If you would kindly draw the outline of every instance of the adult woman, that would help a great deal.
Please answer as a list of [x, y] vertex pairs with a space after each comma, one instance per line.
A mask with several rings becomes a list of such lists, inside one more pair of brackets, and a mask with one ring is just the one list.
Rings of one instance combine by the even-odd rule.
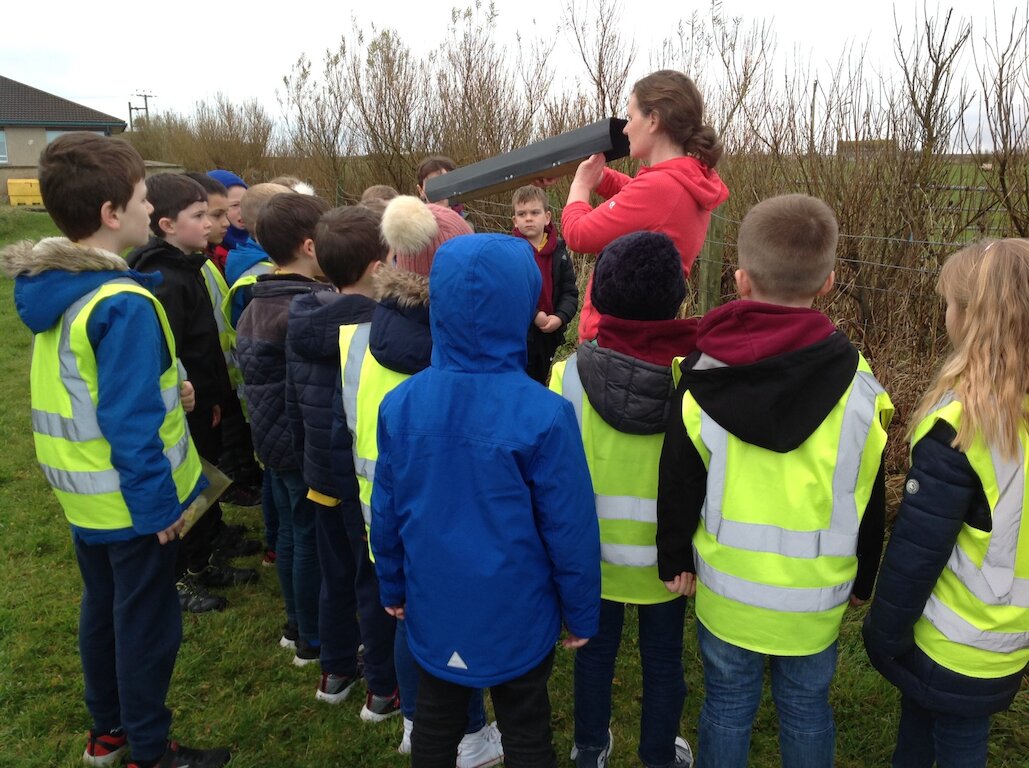
[[[609, 241], [635, 230], [649, 230], [667, 234], [678, 248], [687, 277], [706, 236], [711, 211], [727, 199], [729, 191], [713, 169], [722, 154], [722, 143], [713, 128], [703, 123], [703, 99], [693, 81], [679, 71], [661, 69], [636, 82], [628, 102], [628, 122], [623, 131], [630, 143], [630, 156], [644, 162], [635, 179], [605, 167], [603, 154], [595, 154], [580, 164], [573, 179], [561, 220], [564, 239], [572, 251], [598, 253]], [[588, 287], [579, 322], [579, 341], [594, 339], [597, 328], [597, 314], [592, 306]], [[594, 190], [608, 201], [594, 210], [588, 200]]]

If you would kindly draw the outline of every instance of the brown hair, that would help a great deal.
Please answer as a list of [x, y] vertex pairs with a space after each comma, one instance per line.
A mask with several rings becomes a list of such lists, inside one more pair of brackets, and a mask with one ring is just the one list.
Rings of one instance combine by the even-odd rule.
[[324, 213], [329, 210], [329, 204], [321, 198], [290, 192], [274, 195], [261, 210], [256, 227], [257, 240], [275, 263], [280, 266], [286, 266], [296, 261], [296, 252], [306, 240], [315, 238], [317, 224]]
[[360, 198], [360, 203], [366, 203], [370, 201], [388, 201], [398, 196], [399, 192], [390, 185], [382, 184], [376, 184], [365, 189]]
[[318, 222], [315, 232], [316, 257], [323, 273], [336, 288], [343, 288], [357, 283], [369, 265], [376, 261], [384, 261], [388, 253], [388, 247], [382, 239], [380, 232], [381, 216], [365, 206], [353, 206], [333, 209], [324, 214]]
[[418, 186], [422, 188], [427, 177], [433, 174], [443, 171], [449, 172], [455, 170], [456, 166], [455, 162], [451, 158], [441, 155], [434, 155], [426, 158], [419, 164], [416, 175]]
[[163, 239], [165, 235], [159, 223], [162, 218], [175, 219], [185, 209], [198, 202], [207, 202], [208, 196], [203, 186], [195, 180], [182, 173], [161, 173], [146, 179], [147, 197], [153, 208], [150, 218], [150, 229], [158, 237]]
[[739, 266], [746, 271], [754, 285], [771, 296], [788, 301], [811, 298], [816, 295], [833, 269], [838, 238], [838, 225], [832, 210], [821, 199], [799, 194], [793, 194], [769, 198], [752, 207], [745, 216], [740, 226], [737, 239]]
[[199, 172], [187, 172], [183, 174], [200, 184], [208, 195], [216, 195], [227, 196], [227, 189], [221, 182], [205, 173]]
[[145, 165], [138, 151], [124, 140], [83, 132], [72, 132], [59, 137], [49, 144], [40, 155], [38, 170], [41, 195], [48, 212], [60, 231], [74, 242], [95, 234], [101, 227], [100, 213], [104, 203], [110, 202], [115, 209], [124, 209], [132, 198], [135, 187], [145, 176]]
[[710, 168], [715, 167], [723, 152], [723, 145], [716, 131], [710, 126], [703, 123], [704, 104], [703, 98], [694, 82], [684, 74], [675, 70], [660, 70], [641, 79], [634, 84], [632, 91], [642, 115], [659, 114], [661, 129], [682, 147], [685, 154], [694, 156]]
[[243, 223], [252, 234], [256, 232], [257, 225], [261, 211], [268, 201], [278, 194], [288, 194], [293, 192], [288, 186], [269, 183], [261, 183], [248, 188], [244, 193], [240, 201], [240, 213]]
[[512, 207], [515, 208], [520, 205], [539, 201], [542, 204], [544, 212], [551, 210], [548, 196], [545, 190], [539, 187], [532, 185], [526, 185], [515, 190], [512, 197]]

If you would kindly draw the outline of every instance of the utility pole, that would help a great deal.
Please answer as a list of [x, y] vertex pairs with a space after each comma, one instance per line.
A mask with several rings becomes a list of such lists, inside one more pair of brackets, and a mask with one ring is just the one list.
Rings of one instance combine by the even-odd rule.
[[148, 123], [150, 118], [149, 109], [149, 98], [157, 98], [154, 94], [144, 91], [145, 92], [132, 94], [135, 96], [144, 99], [144, 105], [143, 110]]

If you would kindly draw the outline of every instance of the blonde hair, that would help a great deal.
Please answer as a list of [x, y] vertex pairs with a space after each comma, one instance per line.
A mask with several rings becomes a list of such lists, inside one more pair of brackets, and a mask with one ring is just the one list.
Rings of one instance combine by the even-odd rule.
[[1029, 421], [1026, 400], [1029, 387], [1029, 241], [1021, 238], [977, 242], [953, 254], [946, 260], [937, 282], [937, 291], [947, 302], [956, 304], [960, 311], [961, 335], [912, 417], [908, 436], [949, 391], [962, 403], [963, 415], [953, 446], [966, 452], [977, 434], [981, 433], [987, 443], [1008, 458], [1018, 456], [1018, 433]]
[[532, 185], [527, 185], [518, 188], [514, 193], [512, 199], [512, 207], [515, 208], [519, 205], [524, 205], [534, 202], [538, 202], [542, 205], [544, 212], [551, 210], [547, 192], [542, 188]]
[[261, 183], [250, 187], [243, 195], [240, 201], [240, 212], [244, 225], [251, 234], [255, 233], [260, 211], [274, 195], [292, 193], [290, 188], [283, 185], [271, 183]]

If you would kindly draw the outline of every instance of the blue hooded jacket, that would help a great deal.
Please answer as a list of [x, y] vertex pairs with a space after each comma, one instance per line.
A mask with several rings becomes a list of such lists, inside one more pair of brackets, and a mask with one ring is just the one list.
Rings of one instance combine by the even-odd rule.
[[526, 330], [535, 311], [541, 280], [529, 244], [507, 235], [466, 235], [445, 242], [436, 253], [430, 276], [432, 365], [388, 393], [380, 409], [371, 534], [383, 605], [405, 607], [409, 644], [416, 661], [431, 675], [469, 687], [486, 687], [517, 678], [538, 666], [552, 650], [563, 622], [578, 637], [591, 638], [598, 629], [600, 599], [599, 534], [590, 477], [572, 405], [526, 376]]
[[[98, 396], [97, 421], [111, 448], [111, 456], [133, 524], [130, 528], [103, 530], [71, 526], [75, 537], [91, 544], [123, 541], [162, 531], [176, 521], [186, 506], [208, 485], [203, 476], [184, 503], [180, 504], [159, 431], [166, 415], [158, 380], [172, 360], [152, 302], [136, 294], [120, 293], [99, 302], [90, 315], [85, 330], [96, 355]], [[4, 270], [15, 276], [14, 297], [17, 314], [34, 335], [52, 328], [72, 303], [113, 279], [130, 278], [151, 291], [162, 279], [160, 274], [129, 271], [124, 261], [114, 254], [76, 246], [63, 238], [46, 238], [34, 247], [27, 241], [8, 248], [3, 254]]]
[[[247, 230], [230, 225], [221, 245], [231, 252], [248, 241], [249, 235]], [[208, 171], [207, 175], [223, 184], [228, 189], [232, 187], [241, 186], [246, 190], [248, 186], [243, 179], [231, 171], [220, 169]]]
[[[229, 251], [225, 265], [225, 276], [227, 285], [231, 288], [246, 271], [263, 261], [271, 262], [271, 258], [256, 240], [248, 236], [241, 244]], [[237, 327], [240, 316], [252, 297], [253, 286], [238, 291], [233, 298], [230, 317], [230, 321], [233, 328]]]

